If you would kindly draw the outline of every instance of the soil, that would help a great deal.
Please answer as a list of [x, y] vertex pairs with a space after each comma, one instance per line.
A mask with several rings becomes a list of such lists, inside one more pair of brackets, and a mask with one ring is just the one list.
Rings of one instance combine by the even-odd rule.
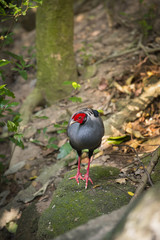
[[[157, 22], [156, 18], [151, 32], [148, 31], [144, 37], [144, 30], [141, 25], [137, 23], [137, 14], [139, 10], [139, 1], [123, 3], [120, 9], [116, 9], [120, 6], [115, 6], [113, 24], [112, 28], [109, 28], [107, 20], [106, 10], [103, 3], [98, 1], [87, 1], [81, 5], [75, 5], [75, 30], [74, 43], [75, 57], [79, 76], [78, 83], [82, 86], [77, 91], [73, 90], [72, 96], [78, 96], [86, 106], [103, 110], [103, 118], [106, 119], [112, 114], [120, 110], [127, 104], [130, 99], [134, 99], [141, 94], [146, 86], [158, 80], [160, 76], [160, 51], [156, 51], [150, 54], [146, 53], [141, 49], [117, 56], [118, 54], [136, 47], [143, 34], [143, 43], [146, 48], [160, 48], [160, 33], [157, 27]], [[49, 137], [56, 137], [56, 144], [60, 147], [65, 143], [67, 138], [66, 133], [62, 133], [58, 134], [56, 130], [51, 130], [52, 121], [44, 124], [45, 120], [37, 119], [39, 120], [32, 119], [28, 126], [32, 128], [25, 139], [25, 151], [17, 152], [17, 163], [21, 161], [25, 161], [25, 166], [13, 174], [6, 176], [2, 175], [9, 167], [13, 151], [12, 146], [7, 138], [0, 144], [0, 153], [6, 156], [1, 160], [3, 168], [1, 174], [1, 181], [0, 185], [2, 194], [8, 191], [5, 197], [0, 196], [0, 203], [3, 208], [12, 201], [19, 191], [24, 189], [31, 184], [34, 185], [34, 180], [42, 171], [45, 167], [50, 166], [57, 161], [58, 150], [51, 148], [47, 149], [46, 147]], [[28, 31], [23, 23], [18, 23], [12, 27], [14, 42], [7, 46], [3, 46], [3, 50], [7, 50], [23, 56], [26, 62], [33, 65], [27, 70], [28, 76], [27, 81], [13, 71], [8, 66], [5, 68], [7, 73], [5, 80], [8, 88], [14, 92], [15, 96], [15, 101], [20, 102], [19, 106], [14, 109], [18, 111], [24, 100], [33, 89], [36, 83], [35, 37], [36, 34], [35, 29]], [[160, 119], [159, 115], [160, 103], [160, 98], [156, 97], [148, 106], [137, 118], [134, 122], [129, 122], [126, 128], [126, 134], [128, 134], [127, 129], [132, 129], [131, 138], [126, 144], [134, 147], [140, 156], [146, 153], [154, 151], [157, 146], [153, 140], [160, 135]], [[99, 153], [95, 154], [93, 164], [98, 164], [120, 168], [121, 172], [120, 178], [125, 181], [126, 176], [137, 181], [132, 183], [137, 186], [137, 183], [143, 173], [143, 169], [139, 168], [139, 164], [135, 160], [135, 155], [131, 148], [125, 147], [120, 148], [110, 145], [103, 141]], [[64, 173], [77, 166], [77, 161], [72, 161], [68, 166], [64, 168], [57, 180], [50, 183], [43, 195], [38, 197], [30, 202], [21, 204], [21, 213], [17, 216], [20, 220], [22, 212], [30, 206], [36, 205], [38, 214], [41, 214], [49, 205], [52, 199], [52, 195]], [[58, 102], [57, 106], [64, 110], [76, 105], [67, 98]], [[0, 235], [0, 239], [16, 239], [13, 233], [10, 233], [4, 228]], [[35, 114], [41, 110], [47, 109], [47, 106], [40, 106], [35, 109]], [[147, 139], [153, 139], [149, 145], [141, 145]], [[36, 237], [32, 228], [33, 233], [28, 234], [30, 239]], [[85, 155], [82, 161], [84, 165], [88, 163]], [[1, 135], [6, 133], [6, 129], [0, 128]], [[27, 141], [31, 138], [40, 142], [38, 143]], [[77, 108], [81, 107], [81, 103], [77, 103]], [[122, 180], [117, 180], [118, 184], [122, 184]], [[140, 138], [135, 134], [135, 130], [139, 134]], [[19, 229], [18, 233], [23, 232], [23, 229]], [[61, 119], [60, 124], [65, 120]], [[120, 14], [120, 12], [125, 12], [125, 14]], [[41, 129], [41, 131], [37, 132], [37, 129]], [[38, 191], [40, 186], [36, 186]], [[35, 17], [33, 13], [33, 22]]]

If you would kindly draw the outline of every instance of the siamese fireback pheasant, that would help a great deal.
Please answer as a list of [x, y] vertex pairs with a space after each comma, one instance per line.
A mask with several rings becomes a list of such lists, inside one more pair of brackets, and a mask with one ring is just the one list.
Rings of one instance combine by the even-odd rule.
[[[97, 110], [89, 109], [90, 108], [85, 108], [80, 110], [73, 114], [69, 121], [67, 131], [71, 147], [76, 150], [78, 154], [78, 167], [77, 174], [69, 179], [75, 179], [79, 185], [79, 179], [86, 180], [86, 184], [85, 187], [87, 190], [88, 182], [89, 181], [93, 184], [92, 180], [89, 176], [90, 161], [93, 154], [93, 151], [100, 146], [102, 138], [104, 134], [104, 126], [101, 118]], [[88, 149], [88, 155], [89, 159], [88, 166], [86, 174], [85, 174], [83, 178], [82, 175], [80, 171], [80, 165], [82, 150], [84, 149]]]

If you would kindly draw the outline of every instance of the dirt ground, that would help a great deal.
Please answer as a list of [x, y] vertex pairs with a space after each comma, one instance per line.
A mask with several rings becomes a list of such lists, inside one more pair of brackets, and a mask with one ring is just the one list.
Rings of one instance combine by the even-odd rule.
[[[77, 96], [82, 99], [82, 103], [73, 103], [67, 99], [59, 101], [56, 105], [63, 111], [73, 106], [79, 108], [83, 105], [102, 110], [102, 116], [104, 120], [125, 107], [129, 101], [141, 95], [146, 87], [159, 80], [160, 76], [160, 34], [156, 20], [150, 33], [141, 41], [142, 30], [140, 26], [136, 21], [139, 8], [139, 1], [135, 1], [133, 6], [132, 1], [128, 1], [119, 8], [121, 8], [118, 12], [118, 6], [115, 7], [115, 11], [112, 29], [108, 25], [106, 10], [103, 3], [98, 1], [89, 1], [79, 7], [75, 5], [74, 47], [78, 73], [79, 77], [78, 81], [81, 86], [80, 90], [73, 90], [72, 96]], [[55, 142], [60, 148], [67, 140], [66, 133], [58, 133], [54, 127], [52, 120], [43, 120], [33, 118], [29, 124], [25, 139], [25, 149], [23, 153], [22, 150], [17, 151], [15, 159], [16, 163], [25, 161], [24, 166], [13, 174], [4, 176], [3, 173], [8, 169], [14, 150], [7, 139], [0, 144], [0, 154], [4, 154], [5, 158], [2, 161], [4, 168], [1, 174], [1, 186], [0, 207], [4, 208], [15, 198], [19, 191], [25, 189], [30, 185], [34, 186], [36, 177], [40, 174], [45, 167], [51, 166], [56, 162], [59, 151], [52, 148], [45, 148], [49, 137], [57, 137]], [[26, 30], [23, 23], [15, 25], [13, 29], [14, 35], [14, 43], [4, 49], [15, 53], [23, 55], [28, 64], [34, 64], [28, 71], [28, 80], [26, 81], [16, 73], [8, 69], [6, 80], [8, 88], [12, 90], [16, 97], [15, 101], [22, 103], [35, 86], [36, 82], [35, 38], [36, 36], [35, 28], [30, 31]], [[160, 98], [158, 95], [154, 100], [149, 103], [146, 109], [139, 114], [134, 122], [128, 122], [125, 126], [125, 133], [131, 136], [130, 140], [126, 143], [135, 149], [140, 156], [155, 150], [160, 142], [160, 118], [159, 114], [160, 104]], [[117, 167], [121, 169], [121, 174], [120, 179], [117, 179], [117, 183], [122, 184], [127, 181], [127, 177], [136, 180], [133, 184], [137, 185], [144, 171], [135, 160], [135, 153], [131, 148], [114, 146], [107, 144], [105, 137], [99, 152], [94, 154], [94, 160], [91, 164], [98, 164]], [[52, 195], [60, 178], [63, 177], [64, 172], [68, 171], [72, 168], [77, 167], [76, 159], [66, 166], [54, 182], [49, 183], [43, 195], [39, 196], [35, 199], [21, 205], [21, 213], [17, 215], [17, 219], [21, 217], [22, 211], [35, 202], [39, 214], [50, 205]], [[8, 239], [14, 239], [14, 235], [4, 230], [3, 238]], [[159, 50], [151, 52], [145, 52], [149, 49], [154, 49], [159, 47]], [[35, 109], [35, 113], [45, 108], [40, 106]], [[84, 155], [82, 164], [87, 164], [86, 156]], [[141, 48], [137, 48], [139, 41], [141, 44]], [[2, 135], [6, 129], [0, 129]], [[126, 14], [119, 14], [120, 10]], [[40, 186], [35, 186], [38, 190]], [[47, 116], [52, 116], [51, 113]]]

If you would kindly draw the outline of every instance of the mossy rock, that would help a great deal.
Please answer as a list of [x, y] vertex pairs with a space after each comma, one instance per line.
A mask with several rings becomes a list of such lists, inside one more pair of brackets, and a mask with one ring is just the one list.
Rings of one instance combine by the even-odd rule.
[[[90, 176], [94, 183], [93, 186], [90, 182], [86, 191], [85, 188], [85, 183], [81, 180], [78, 186], [75, 180], [69, 180], [69, 177], [74, 176], [77, 170], [72, 171], [67, 173], [55, 192], [54, 191], [53, 199], [51, 203], [49, 208], [44, 212], [40, 218], [37, 236], [38, 239], [49, 239], [53, 238], [70, 230], [80, 225], [85, 223], [89, 220], [101, 215], [109, 213], [116, 209], [120, 208], [121, 206], [125, 205], [129, 202], [130, 198], [127, 192], [130, 191], [134, 191], [133, 186], [129, 185], [118, 185], [114, 180], [118, 177], [119, 171], [117, 168], [109, 167], [101, 167], [99, 166], [90, 168]], [[82, 170], [83, 175], [87, 170]]]

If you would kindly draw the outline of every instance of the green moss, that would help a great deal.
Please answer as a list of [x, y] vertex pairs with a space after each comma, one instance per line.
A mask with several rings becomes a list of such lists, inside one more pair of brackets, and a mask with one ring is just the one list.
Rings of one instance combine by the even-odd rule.
[[156, 165], [152, 174], [151, 177], [154, 184], [157, 183], [159, 183], [160, 181], [160, 161], [158, 161], [157, 165]]
[[[72, 171], [67, 173], [55, 192], [54, 191], [53, 199], [49, 207], [42, 215], [39, 222], [38, 239], [47, 239], [52, 238], [72, 229], [80, 225], [85, 223], [89, 220], [101, 215], [108, 213], [128, 203], [131, 197], [127, 193], [127, 191], [134, 191], [132, 186], [126, 185], [119, 185], [114, 182], [114, 178], [118, 177], [119, 170], [115, 168], [109, 167], [92, 167], [90, 170], [90, 176], [94, 183], [93, 187], [90, 182], [88, 188], [89, 189], [85, 190], [85, 182], [81, 181], [79, 185], [77, 184], [75, 180], [69, 180], [69, 177], [74, 176], [77, 170]], [[83, 175], [87, 170], [82, 170]]]

